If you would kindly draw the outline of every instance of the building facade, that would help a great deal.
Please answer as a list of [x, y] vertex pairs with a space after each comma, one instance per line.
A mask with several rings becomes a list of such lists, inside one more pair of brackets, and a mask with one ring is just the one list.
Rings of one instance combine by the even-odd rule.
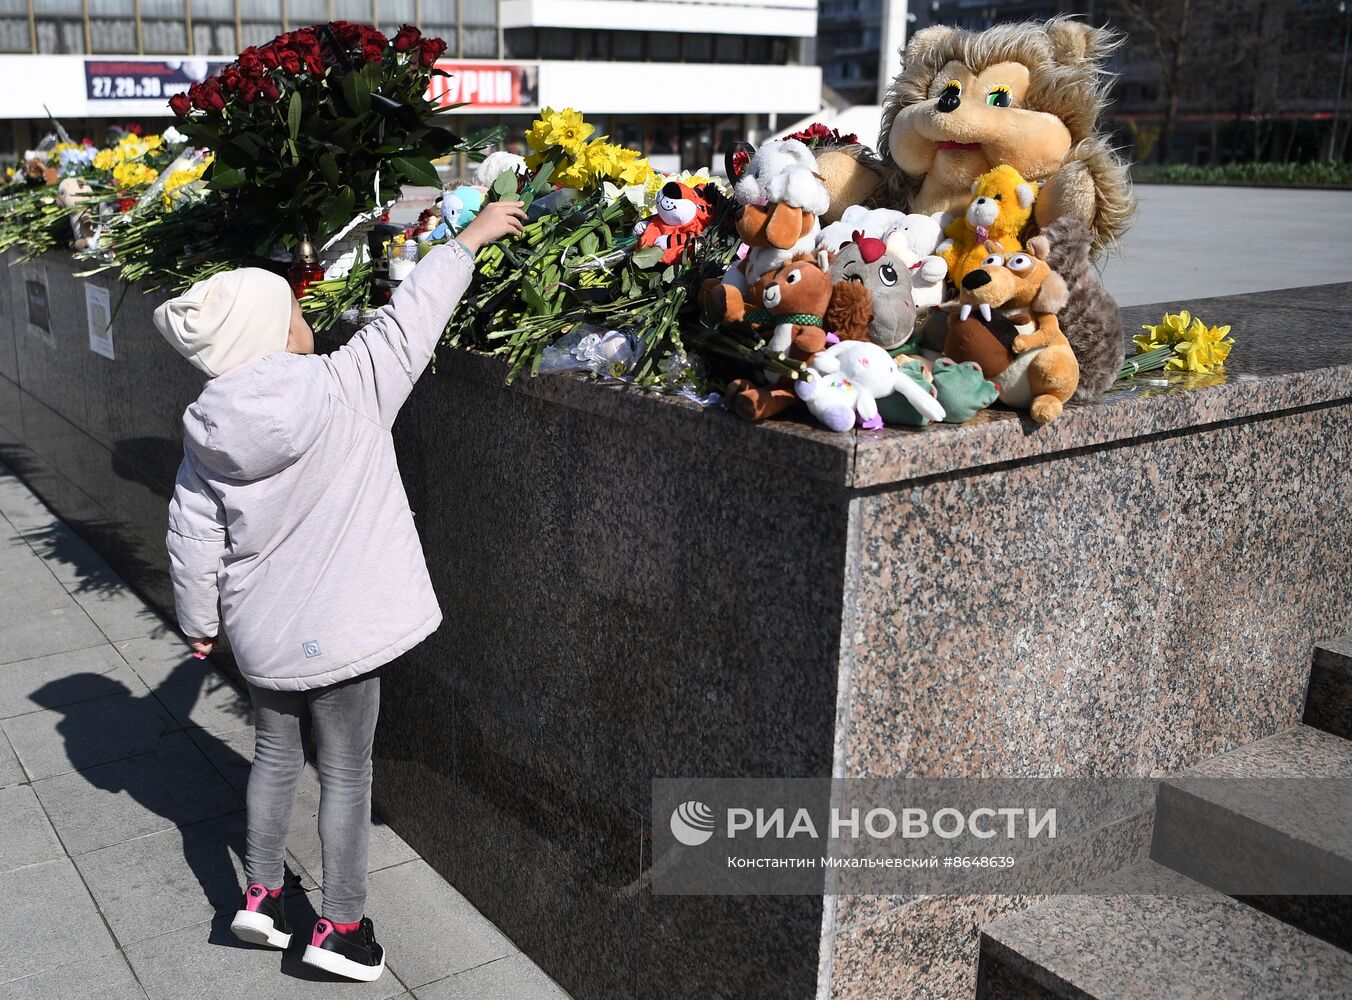
[[465, 131], [505, 123], [511, 145], [519, 145], [537, 108], [576, 106], [605, 134], [648, 153], [664, 169], [708, 167], [736, 138], [758, 139], [773, 131], [781, 119], [794, 120], [820, 108], [821, 72], [811, 59], [817, 27], [817, 0], [0, 0], [0, 153], [14, 156], [47, 132], [49, 110], [73, 134], [99, 139], [109, 125], [138, 121], [148, 128], [167, 123], [167, 97], [220, 67], [245, 46], [264, 43], [285, 30], [334, 19], [371, 22], [390, 32], [410, 22], [449, 44], [435, 96], [465, 118]]

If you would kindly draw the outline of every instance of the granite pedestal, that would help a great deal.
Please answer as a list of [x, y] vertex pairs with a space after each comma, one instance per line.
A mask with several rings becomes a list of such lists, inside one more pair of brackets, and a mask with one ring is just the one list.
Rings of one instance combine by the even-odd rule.
[[[446, 624], [389, 673], [376, 752], [376, 804], [388, 822], [575, 997], [970, 997], [974, 985], [978, 926], [1030, 900], [1004, 897], [679, 898], [651, 894], [649, 783], [654, 776], [1165, 775], [1288, 726], [1299, 719], [1313, 642], [1352, 628], [1352, 472], [1351, 284], [1193, 302], [1208, 321], [1232, 323], [1238, 343], [1227, 378], [1184, 387], [1143, 383], [1039, 428], [1013, 414], [991, 411], [965, 427], [835, 435], [793, 420], [749, 427], [727, 414], [626, 389], [556, 377], [503, 387], [501, 365], [484, 357], [446, 353], [416, 389], [394, 433]], [[178, 415], [201, 383], [149, 326], [154, 299], [131, 289], [115, 325], [116, 362], [88, 352], [83, 294], [68, 262], [56, 257], [6, 270], [0, 291], [0, 454], [157, 604], [170, 607], [163, 550], [164, 510], [178, 456]], [[1149, 822], [1121, 829], [1082, 862], [1085, 880], [1145, 857]], [[25, 281], [41, 278], [51, 291], [50, 335], [28, 322]], [[1166, 307], [1127, 310], [1129, 331]]]

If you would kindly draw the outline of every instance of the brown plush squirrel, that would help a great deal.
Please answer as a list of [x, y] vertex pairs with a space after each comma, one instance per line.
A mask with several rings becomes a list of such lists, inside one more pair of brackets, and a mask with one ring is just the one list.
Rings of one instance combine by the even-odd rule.
[[963, 278], [959, 295], [959, 311], [950, 315], [945, 354], [957, 362], [975, 361], [999, 388], [999, 400], [1012, 408], [1026, 409], [1037, 423], [1044, 424], [1056, 418], [1076, 390], [1080, 370], [1074, 353], [1055, 315], [1067, 304], [1067, 285], [1046, 262], [1046, 243], [1034, 240], [1027, 251], [1009, 255], [998, 243], [989, 243], [990, 256]]

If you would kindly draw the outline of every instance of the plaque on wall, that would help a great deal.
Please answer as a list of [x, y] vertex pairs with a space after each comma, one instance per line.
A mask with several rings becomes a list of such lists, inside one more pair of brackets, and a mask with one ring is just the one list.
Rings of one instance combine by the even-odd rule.
[[111, 322], [110, 298], [108, 289], [87, 282], [84, 287], [87, 313], [89, 344], [90, 350], [110, 360], [115, 360]]
[[30, 279], [26, 281], [28, 317], [29, 323], [45, 333], [50, 333], [50, 329], [47, 290], [44, 284], [40, 281]]

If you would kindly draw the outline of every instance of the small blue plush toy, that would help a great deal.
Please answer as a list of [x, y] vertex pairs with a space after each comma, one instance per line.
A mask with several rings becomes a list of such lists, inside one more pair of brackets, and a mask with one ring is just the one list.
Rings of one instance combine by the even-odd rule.
[[481, 188], [470, 186], [461, 186], [443, 193], [441, 204], [442, 208], [442, 221], [429, 235], [430, 240], [443, 240], [453, 237], [473, 220], [482, 208], [485, 194]]

